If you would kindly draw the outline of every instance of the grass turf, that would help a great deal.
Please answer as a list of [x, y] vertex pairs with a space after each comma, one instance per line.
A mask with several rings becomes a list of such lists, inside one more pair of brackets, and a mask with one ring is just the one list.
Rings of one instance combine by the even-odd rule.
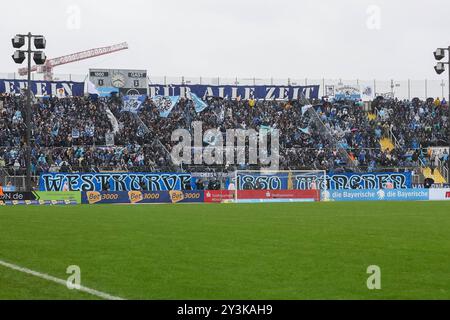
[[[450, 202], [349, 202], [345, 203], [318, 203], [187, 205], [146, 205], [114, 206], [110, 205], [53, 207], [0, 207], [0, 260], [65, 279], [69, 276], [65, 272], [69, 265], [80, 265], [82, 285], [128, 299], [450, 299]], [[0, 299], [91, 299], [95, 297], [0, 266]], [[381, 290], [368, 290], [366, 284], [367, 276], [366, 270], [369, 265], [378, 265], [381, 269]]]

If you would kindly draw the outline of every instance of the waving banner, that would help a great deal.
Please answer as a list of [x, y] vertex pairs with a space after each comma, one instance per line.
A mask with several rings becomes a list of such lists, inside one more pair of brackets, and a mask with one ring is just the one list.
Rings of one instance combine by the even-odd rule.
[[180, 100], [180, 96], [156, 96], [152, 98], [152, 99], [160, 113], [160, 117], [167, 118], [170, 113], [174, 107], [178, 102]]
[[204, 109], [208, 107], [209, 106], [194, 93], [190, 92], [191, 100], [193, 101], [196, 112], [199, 113], [203, 111]]
[[123, 107], [121, 111], [123, 112], [127, 112], [136, 113], [139, 111], [142, 106], [142, 105], [146, 99], [146, 95], [128, 95], [123, 97]]
[[[84, 96], [84, 82], [58, 81], [31, 81], [31, 90], [35, 96], [56, 96], [60, 97], [71, 96]], [[27, 80], [20, 80], [2, 79], [0, 82], [0, 93], [13, 94], [19, 94], [26, 89], [27, 85]]]
[[275, 86], [267, 85], [245, 86], [222, 85], [217, 86], [209, 85], [167, 85], [153, 84], [149, 86], [149, 93], [151, 97], [160, 95], [167, 96], [177, 96], [188, 97], [188, 93], [193, 93], [199, 98], [204, 99], [207, 97], [218, 97], [226, 99], [238, 99], [238, 98], [247, 100], [251, 98], [256, 99], [262, 99], [271, 100], [275, 99], [280, 100], [293, 100], [298, 99], [304, 96], [309, 99], [314, 99], [319, 97], [319, 85], [297, 86]]

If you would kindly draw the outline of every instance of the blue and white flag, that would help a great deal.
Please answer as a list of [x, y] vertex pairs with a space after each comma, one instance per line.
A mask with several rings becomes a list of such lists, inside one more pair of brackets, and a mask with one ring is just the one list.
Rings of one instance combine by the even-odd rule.
[[196, 112], [199, 113], [203, 111], [204, 109], [208, 107], [208, 105], [201, 99], [195, 94], [191, 92], [190, 94], [191, 96], [191, 100], [193, 101]]
[[160, 117], [167, 118], [170, 113], [174, 107], [179, 101], [180, 100], [180, 96], [161, 96], [159, 95], [152, 98], [152, 99], [156, 106], [160, 114]]
[[265, 135], [270, 134], [268, 133], [273, 133], [275, 129], [275, 128], [272, 127], [267, 125], [261, 125], [259, 131], [260, 134]]
[[299, 129], [302, 133], [310, 135], [308, 134], [310, 134], [309, 127], [305, 127], [307, 128], [299, 128]]
[[302, 114], [303, 115], [313, 106], [311, 105], [306, 105], [301, 108]]
[[89, 80], [86, 81], [87, 93], [90, 95], [94, 95], [99, 96], [99, 92], [95, 85]]
[[139, 111], [146, 99], [146, 95], [128, 95], [123, 97], [123, 107], [121, 111], [122, 112], [127, 112], [136, 113]]
[[136, 134], [139, 137], [143, 137], [149, 132], [148, 127], [147, 129], [144, 125], [140, 124], [142, 125], [139, 125], [137, 129]]
[[60, 126], [59, 122], [56, 122], [52, 128], [51, 134], [53, 137], [57, 137], [59, 133]]
[[87, 137], [94, 137], [95, 133], [95, 128], [96, 127], [87, 125], [85, 126], [84, 135]]
[[78, 138], [80, 137], [80, 133], [78, 129], [77, 128], [73, 128], [72, 131], [72, 138]]

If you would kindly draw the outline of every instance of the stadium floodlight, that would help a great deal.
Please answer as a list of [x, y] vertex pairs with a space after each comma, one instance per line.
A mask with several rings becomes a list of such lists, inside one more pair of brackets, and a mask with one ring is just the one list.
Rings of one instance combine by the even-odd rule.
[[15, 63], [20, 64], [22, 64], [26, 57], [25, 56], [25, 52], [24, 52], [20, 50], [16, 50], [12, 56], [13, 59]]
[[14, 48], [18, 49], [22, 47], [25, 43], [25, 37], [18, 35], [15, 36], [15, 37], [11, 39], [13, 47]]
[[33, 58], [34, 62], [38, 65], [43, 65], [45, 63], [46, 59], [45, 53], [41, 51], [38, 51], [34, 53]]
[[46, 39], [41, 35], [34, 35], [30, 33], [26, 34], [17, 34], [12, 40], [13, 47], [17, 49], [25, 45], [25, 39], [27, 39], [27, 50], [16, 50], [12, 57], [15, 62], [19, 64], [23, 63], [27, 57], [27, 89], [25, 115], [25, 123], [26, 129], [25, 144], [26, 148], [25, 152], [26, 168], [26, 191], [32, 191], [31, 176], [32, 171], [31, 154], [31, 117], [32, 113], [31, 108], [31, 57], [33, 53], [33, 59], [37, 65], [41, 65], [45, 63], [46, 59], [45, 53], [42, 51], [32, 51], [32, 40], [34, 40], [34, 46], [38, 49], [45, 49], [46, 45]]
[[34, 38], [34, 45], [36, 49], [45, 49], [46, 45], [46, 40], [43, 36], [39, 36]]
[[434, 54], [435, 59], [439, 61], [440, 60], [444, 58], [445, 56], [445, 49], [439, 48], [435, 50], [433, 54]]
[[438, 62], [434, 68], [437, 74], [442, 74], [445, 70], [445, 68], [444, 63], [439, 62], [439, 64]]
[[[449, 69], [450, 69], [450, 46], [446, 48], [439, 48], [434, 52], [434, 56], [436, 60], [440, 60], [444, 58], [446, 54], [445, 51], [447, 51], [448, 58], [448, 62], [438, 62], [436, 66], [434, 66], [434, 68], [437, 74], [442, 74], [445, 70], [445, 64], [449, 65]], [[450, 180], [450, 157], [448, 157], [447, 164], [447, 182], [449, 182]], [[447, 104], [450, 104], [450, 70], [449, 70], [448, 71], [448, 83], [449, 93], [448, 97]], [[450, 128], [450, 108], [449, 106], [447, 117], [448, 125]], [[448, 137], [448, 143], [450, 147], [450, 134]]]

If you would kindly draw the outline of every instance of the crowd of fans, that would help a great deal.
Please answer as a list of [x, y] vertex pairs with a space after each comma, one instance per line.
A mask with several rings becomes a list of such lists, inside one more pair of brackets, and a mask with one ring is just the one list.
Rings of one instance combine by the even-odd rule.
[[[325, 99], [314, 101], [312, 109], [305, 108], [305, 103], [300, 101], [238, 100], [233, 101], [216, 98], [207, 98], [208, 107], [200, 113], [196, 112], [192, 101], [182, 98], [167, 118], [160, 117], [159, 111], [150, 99], [145, 102], [138, 113], [122, 112], [122, 103], [119, 97], [93, 99], [86, 97], [68, 98], [49, 98], [35, 100], [32, 107], [32, 142], [31, 147], [33, 174], [50, 171], [97, 171], [102, 170], [141, 171], [218, 170], [234, 170], [233, 165], [209, 166], [176, 166], [172, 164], [170, 152], [175, 143], [171, 141], [171, 133], [176, 129], [183, 128], [190, 129], [193, 121], [202, 121], [204, 132], [208, 129], [218, 129], [224, 134], [227, 129], [279, 130], [280, 169], [309, 169], [346, 170], [357, 167], [367, 172], [383, 168], [412, 167], [436, 161], [423, 149], [430, 146], [448, 146], [448, 102], [437, 99], [419, 100], [376, 99], [372, 104], [372, 111], [378, 116], [371, 121], [361, 102], [342, 101], [330, 102]], [[24, 97], [5, 96], [0, 103], [0, 167], [14, 173], [23, 174], [26, 156], [24, 109]], [[380, 141], [385, 136], [396, 137], [396, 147], [392, 150], [381, 150]], [[442, 160], [448, 159], [448, 152], [444, 151], [437, 156]], [[239, 169], [249, 169], [249, 165], [241, 165]], [[114, 137], [114, 143], [107, 139], [108, 135]]]

